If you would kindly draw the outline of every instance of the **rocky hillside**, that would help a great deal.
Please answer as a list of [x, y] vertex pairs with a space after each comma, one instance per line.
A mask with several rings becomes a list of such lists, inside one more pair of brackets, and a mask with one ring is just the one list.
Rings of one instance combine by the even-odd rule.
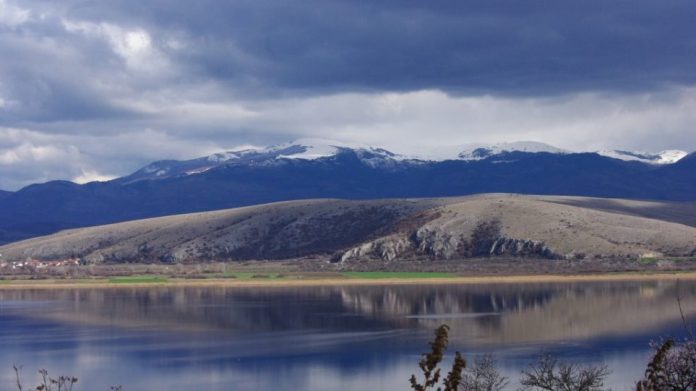
[[413, 259], [458, 259], [488, 257], [568, 258], [628, 258], [670, 256], [696, 256], [696, 205], [689, 203], [648, 202], [575, 197], [526, 196], [498, 194], [454, 198], [385, 200], [373, 201], [321, 200], [292, 201], [218, 211], [171, 216], [65, 231], [0, 247], [3, 261], [32, 259], [49, 260], [77, 258], [90, 263], [113, 262], [191, 262], [215, 260], [237, 261], [248, 260], [313, 258], [338, 262], [389, 262]]

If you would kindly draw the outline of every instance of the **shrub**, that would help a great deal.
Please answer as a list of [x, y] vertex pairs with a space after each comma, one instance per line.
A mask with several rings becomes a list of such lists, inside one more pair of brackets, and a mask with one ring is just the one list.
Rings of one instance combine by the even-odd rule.
[[696, 389], [696, 341], [692, 340], [688, 340], [680, 345], [676, 345], [671, 339], [654, 345], [655, 353], [646, 370], [644, 378], [637, 383], [637, 391], [683, 391]]
[[[449, 326], [443, 324], [435, 330], [435, 340], [430, 343], [431, 351], [423, 354], [419, 366], [424, 376], [423, 382], [419, 383], [415, 375], [411, 375], [410, 382], [411, 388], [417, 391], [425, 391], [429, 389], [434, 389], [438, 386], [437, 391], [443, 390], [439, 385], [441, 376], [441, 371], [438, 367], [443, 358], [448, 342], [448, 338]], [[443, 381], [443, 385], [445, 386], [444, 391], [457, 391], [462, 379], [462, 371], [466, 367], [466, 363], [458, 351], [456, 352], [454, 362], [451, 370]]]
[[[48, 370], [42, 369], [37, 372], [40, 374], [40, 384], [33, 389], [37, 391], [72, 391], [74, 384], [78, 382], [78, 378], [71, 376], [60, 376], [57, 378], [51, 378], [48, 374]], [[20, 374], [22, 367], [13, 366], [16, 377], [16, 384], [19, 391], [23, 391], [23, 387]]]
[[550, 355], [545, 354], [540, 356], [536, 363], [531, 364], [527, 371], [523, 371], [521, 380], [522, 390], [575, 391], [604, 391], [604, 382], [609, 373], [608, 369], [604, 366], [581, 366], [571, 363], [561, 362]]
[[474, 366], [465, 369], [461, 389], [468, 391], [502, 391], [509, 383], [508, 379], [500, 374], [497, 369], [495, 359], [490, 355], [485, 355], [474, 360]]

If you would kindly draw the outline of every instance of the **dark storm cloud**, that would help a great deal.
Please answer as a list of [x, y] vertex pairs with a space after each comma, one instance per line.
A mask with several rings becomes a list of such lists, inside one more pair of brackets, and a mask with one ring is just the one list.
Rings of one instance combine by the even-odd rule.
[[[130, 110], [113, 103], [114, 96], [138, 95], [168, 86], [213, 82], [242, 98], [297, 95], [313, 95], [351, 91], [409, 91], [435, 88], [456, 95], [542, 96], [592, 91], [617, 92], [648, 91], [678, 85], [692, 85], [696, 80], [696, 23], [696, 7], [690, 1], [524, 1], [337, 1], [325, 0], [292, 2], [263, 0], [175, 2], [160, 0], [69, 1], [3, 1], [31, 12], [31, 18], [20, 26], [0, 26], [0, 50], [4, 57], [0, 67], [0, 97], [16, 103], [4, 108], [3, 123], [22, 120], [43, 121], [128, 115]], [[166, 72], [155, 69], [144, 77], [128, 67], [128, 59], [114, 52], [122, 43], [109, 26], [144, 29], [149, 35], [153, 51], [169, 65]]]
[[591, 90], [619, 91], [657, 88], [673, 84], [692, 84], [696, 79], [692, 70], [696, 65], [695, 28], [696, 8], [690, 1], [524, 1], [306, 1], [294, 2], [259, 0], [249, 1], [205, 1], [187, 2], [122, 0], [106, 2], [80, 3], [64, 7], [69, 18], [144, 26], [165, 36], [181, 35], [190, 45], [188, 50], [173, 54], [174, 58], [189, 70], [188, 75], [227, 81], [235, 88], [259, 89], [266, 92], [294, 90], [307, 92], [333, 90], [400, 90], [439, 89], [460, 93], [551, 94]]

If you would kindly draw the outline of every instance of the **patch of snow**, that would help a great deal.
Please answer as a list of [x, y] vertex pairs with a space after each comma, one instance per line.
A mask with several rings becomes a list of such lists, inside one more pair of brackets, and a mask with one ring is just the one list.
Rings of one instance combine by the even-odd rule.
[[680, 150], [667, 150], [660, 152], [661, 158], [658, 163], [665, 164], [672, 164], [678, 162], [689, 154], [688, 152]]
[[679, 150], [667, 150], [656, 153], [617, 150], [606, 150], [596, 152], [603, 156], [626, 161], [637, 161], [652, 164], [672, 164], [677, 162], [689, 154], [687, 152]]
[[265, 149], [245, 149], [237, 150], [233, 149], [228, 151], [218, 153], [208, 156], [207, 159], [210, 162], [217, 163], [221, 163], [242, 158], [242, 157], [255, 154], [263, 153]]
[[153, 173], [159, 170], [160, 169], [156, 164], [152, 164], [147, 166], [143, 169], [143, 172], [148, 173]]
[[195, 168], [197, 169], [190, 170], [185, 172], [186, 175], [193, 175], [203, 173], [214, 167], [212, 166], [206, 166], [208, 167]]
[[315, 160], [320, 158], [334, 156], [339, 152], [341, 148], [345, 148], [346, 144], [327, 140], [315, 139], [301, 139], [294, 142], [279, 145], [274, 148], [281, 149], [286, 149], [295, 146], [299, 146], [304, 151], [295, 153], [278, 155], [278, 158], [298, 159], [311, 160]]
[[372, 147], [364, 144], [344, 142], [340, 141], [314, 138], [306, 138], [268, 148], [267, 150], [287, 150], [297, 146], [298, 152], [286, 153], [277, 156], [277, 158], [312, 160], [334, 156], [344, 150], [352, 150], [364, 161], [378, 159], [387, 159], [399, 161], [415, 159], [414, 158], [393, 153], [383, 148]]

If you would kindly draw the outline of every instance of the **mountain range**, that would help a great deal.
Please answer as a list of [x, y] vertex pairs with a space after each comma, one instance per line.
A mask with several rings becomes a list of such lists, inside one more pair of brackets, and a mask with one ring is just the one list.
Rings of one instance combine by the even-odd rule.
[[321, 198], [366, 199], [457, 196], [481, 193], [515, 193], [549, 195], [565, 195], [682, 201], [696, 201], [696, 155], [678, 151], [643, 153], [620, 151], [575, 153], [539, 143], [529, 142], [473, 146], [460, 149], [455, 155], [437, 160], [399, 155], [381, 148], [310, 140], [302, 140], [277, 146], [230, 151], [185, 161], [165, 160], [152, 163], [129, 175], [109, 181], [81, 184], [59, 181], [31, 185], [15, 192], [0, 192], [0, 244], [52, 233], [63, 229], [90, 226], [167, 215], [223, 209], [278, 201]]
[[[212, 155], [185, 161], [165, 160], [152, 163], [130, 175], [117, 179], [121, 183], [128, 183], [145, 179], [162, 179], [185, 175], [196, 175], [221, 166], [273, 166], [287, 159], [302, 160], [315, 160], [331, 158], [341, 154], [352, 153], [365, 165], [374, 168], [394, 168], [401, 166], [436, 163], [446, 161], [477, 161], [492, 158], [503, 159], [511, 153], [546, 153], [558, 155], [568, 155], [576, 153], [538, 142], [520, 142], [489, 144], [475, 144], [461, 147], [454, 153], [447, 151], [435, 152], [436, 158], [429, 156], [406, 156], [394, 153], [382, 148], [377, 148], [365, 145], [330, 141], [318, 139], [301, 139], [294, 142], [269, 147], [240, 149], [217, 153]], [[655, 153], [614, 150], [590, 152], [591, 153], [624, 161], [634, 161], [654, 165], [674, 164], [689, 154], [679, 150], [668, 150]]]

